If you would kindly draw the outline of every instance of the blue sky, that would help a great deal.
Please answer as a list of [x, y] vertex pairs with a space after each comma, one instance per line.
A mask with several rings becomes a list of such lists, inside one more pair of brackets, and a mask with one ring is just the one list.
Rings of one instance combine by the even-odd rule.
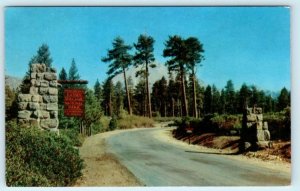
[[112, 45], [112, 40], [119, 35], [129, 44], [136, 42], [139, 35], [146, 33], [155, 39], [155, 55], [157, 62], [164, 64], [166, 60], [162, 55], [164, 44], [169, 35], [179, 35], [185, 38], [192, 36], [196, 37], [203, 43], [205, 51], [204, 55], [206, 59], [197, 70], [197, 76], [205, 84], [215, 84], [219, 89], [224, 87], [229, 78], [233, 81], [236, 89], [240, 88], [242, 83], [252, 84], [264, 90], [278, 91], [284, 86], [290, 89], [290, 9], [283, 7], [26, 7], [10, 7], [5, 9], [5, 74], [21, 77], [26, 73], [30, 58], [34, 55], [41, 44], [45, 43], [49, 45], [54, 66], [59, 72], [62, 67], [68, 69], [74, 57], [82, 79], [89, 80], [89, 85], [93, 86], [97, 78], [101, 81], [106, 78], [107, 64], [100, 61]]

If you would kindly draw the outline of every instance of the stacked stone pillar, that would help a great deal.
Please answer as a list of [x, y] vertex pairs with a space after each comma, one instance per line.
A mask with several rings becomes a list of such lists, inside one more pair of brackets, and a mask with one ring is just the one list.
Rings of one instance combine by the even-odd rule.
[[243, 127], [241, 137], [243, 143], [245, 147], [245, 149], [247, 149], [251, 147], [253, 149], [261, 149], [266, 148], [270, 146], [270, 133], [268, 129], [268, 124], [267, 122], [263, 122], [263, 119], [262, 108], [254, 107], [252, 108], [247, 108], [246, 113], [244, 113], [243, 120]]
[[43, 129], [47, 130], [56, 131], [58, 127], [58, 97], [57, 80], [56, 69], [48, 67], [44, 64], [32, 64], [30, 70], [30, 89], [28, 94], [19, 94], [18, 99], [18, 122], [22, 124], [29, 125], [37, 126]]

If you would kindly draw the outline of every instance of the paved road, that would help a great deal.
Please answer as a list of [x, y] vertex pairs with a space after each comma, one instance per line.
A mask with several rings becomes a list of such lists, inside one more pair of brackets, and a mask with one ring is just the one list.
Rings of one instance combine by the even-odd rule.
[[290, 182], [290, 174], [261, 167], [248, 164], [239, 160], [234, 160], [228, 157], [222, 155], [194, 152], [182, 146], [170, 143], [154, 138], [158, 131], [167, 131], [167, 128], [154, 128], [150, 129], [141, 129], [134, 131], [127, 131], [114, 135], [107, 139], [107, 145], [109, 150], [118, 157], [121, 162], [143, 183], [147, 186], [216, 186], [255, 185], [259, 186], [266, 185], [288, 185]]

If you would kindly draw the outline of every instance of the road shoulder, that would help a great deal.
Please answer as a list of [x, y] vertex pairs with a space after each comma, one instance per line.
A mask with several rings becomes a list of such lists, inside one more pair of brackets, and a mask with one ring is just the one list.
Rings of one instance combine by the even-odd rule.
[[131, 172], [118, 161], [116, 157], [112, 154], [107, 152], [105, 143], [105, 139], [112, 135], [122, 132], [117, 130], [117, 131], [101, 133], [87, 138], [82, 146], [79, 150], [81, 158], [84, 160], [85, 166], [83, 172], [83, 176], [78, 180], [74, 186], [79, 186], [77, 187], [86, 186], [142, 186], [142, 185]]

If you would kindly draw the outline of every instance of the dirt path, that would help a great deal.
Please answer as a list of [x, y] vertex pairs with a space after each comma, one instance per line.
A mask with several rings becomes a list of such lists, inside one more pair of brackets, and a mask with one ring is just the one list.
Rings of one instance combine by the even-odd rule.
[[80, 149], [80, 155], [85, 163], [85, 168], [83, 171], [83, 177], [76, 182], [75, 186], [143, 186], [137, 180], [134, 175], [130, 172], [123, 166], [119, 162], [112, 154], [107, 153], [105, 145], [105, 139], [110, 136], [122, 132], [118, 130], [116, 131], [103, 133], [92, 136], [87, 138], [84, 143]]

